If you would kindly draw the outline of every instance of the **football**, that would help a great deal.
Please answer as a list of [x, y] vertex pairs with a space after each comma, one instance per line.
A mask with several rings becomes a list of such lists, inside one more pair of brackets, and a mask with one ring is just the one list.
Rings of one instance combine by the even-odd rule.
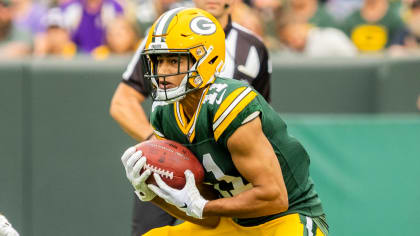
[[[170, 140], [151, 140], [140, 143], [136, 146], [137, 150], [141, 150], [147, 159], [146, 163], [140, 173], [142, 173], [145, 169], [149, 169], [153, 172], [159, 174], [163, 181], [170, 186], [177, 189], [182, 189], [185, 185], [186, 181], [184, 172], [188, 169], [191, 170], [195, 177], [195, 181], [197, 185], [203, 181], [204, 177], [204, 170], [200, 162], [190, 150], [181, 144]], [[157, 184], [152, 174], [146, 182], [150, 184]]]

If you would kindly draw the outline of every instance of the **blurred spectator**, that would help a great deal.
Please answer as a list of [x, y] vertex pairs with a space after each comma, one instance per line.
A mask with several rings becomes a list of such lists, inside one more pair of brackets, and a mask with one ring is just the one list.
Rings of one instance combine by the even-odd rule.
[[349, 38], [344, 33], [337, 29], [328, 27], [314, 27], [307, 23], [296, 19], [290, 13], [278, 20], [277, 30], [279, 38], [281, 41], [292, 53], [304, 55], [310, 57], [326, 57], [330, 56], [337, 57], [349, 57], [357, 55], [357, 50]]
[[254, 33], [262, 38], [264, 37], [264, 28], [261, 20], [257, 12], [252, 8], [246, 4], [241, 0], [234, 0], [232, 4], [232, 10], [231, 14], [232, 16], [232, 20], [237, 23], [248, 29]]
[[[253, 0], [252, 2], [254, 7], [258, 8], [259, 9], [275, 9], [281, 6], [282, 2], [283, 1], [275, 0]], [[246, 2], [245, 0], [244, 2]]]
[[351, 14], [355, 11], [359, 9], [360, 9], [363, 4], [363, 0], [328, 0], [326, 4], [326, 8], [328, 12], [332, 15], [337, 22], [342, 22]]
[[70, 27], [70, 31], [73, 42], [77, 45], [79, 52], [86, 53], [90, 53], [95, 48], [105, 43], [105, 27], [118, 16], [122, 14], [123, 10], [120, 4], [115, 0], [74, 0], [62, 6], [65, 18], [66, 25]]
[[[179, 4], [183, 4], [186, 6], [194, 7], [192, 1], [182, 2], [179, 0], [138, 0], [135, 14], [138, 22], [142, 30], [147, 30], [154, 22], [159, 16], [168, 10], [172, 9], [179, 6]], [[143, 31], [143, 35], [145, 35]]]
[[[269, 26], [266, 24], [274, 23], [275, 21], [275, 13], [282, 5], [282, 1], [276, 0], [254, 0], [253, 3], [253, 8], [257, 10], [261, 16], [263, 22], [266, 27], [265, 26], [265, 31], [270, 30], [267, 26]], [[270, 25], [273, 26], [275, 25]]]
[[319, 27], [336, 27], [337, 25], [333, 17], [329, 14], [324, 5], [318, 2], [318, 0], [286, 0], [286, 6], [296, 19], [301, 22], [308, 22], [313, 25]]
[[389, 3], [388, 0], [365, 0], [362, 8], [349, 16], [343, 24], [342, 28], [351, 38], [354, 43], [361, 52], [377, 52], [382, 50], [389, 46], [392, 39], [398, 31], [404, 27], [403, 22], [399, 14], [399, 5], [394, 3]]
[[268, 49], [274, 49], [278, 48], [278, 40], [276, 39], [275, 24], [275, 13], [278, 8], [282, 5], [282, 1], [276, 0], [259, 0], [247, 1], [235, 0], [239, 3], [234, 3], [235, 6], [232, 13], [233, 20], [246, 28], [250, 30], [262, 38], [264, 42]]
[[93, 50], [92, 54], [95, 59], [104, 59], [108, 58], [112, 54], [117, 54], [119, 55], [126, 54], [130, 55], [135, 52], [138, 46], [139, 46], [140, 40], [133, 24], [123, 17], [118, 17], [106, 27], [106, 44], [98, 47]]
[[394, 38], [392, 42], [393, 46], [389, 49], [392, 55], [402, 55], [410, 52], [411, 51], [415, 51], [420, 49], [420, 0], [414, 0], [411, 4], [409, 15], [407, 21], [406, 27], [398, 32]]
[[13, 24], [12, 17], [12, 11], [10, 5], [11, 3], [7, 0], [0, 0], [0, 58], [13, 58], [22, 57], [29, 54], [31, 49], [31, 37], [30, 33], [19, 29]]
[[32, 0], [11, 0], [12, 3], [13, 17], [14, 24], [19, 28], [24, 28], [32, 33], [33, 37], [37, 34], [45, 31], [45, 26], [41, 20], [47, 13], [47, 7], [37, 2], [33, 2]]
[[40, 57], [44, 57], [48, 55], [52, 55], [59, 56], [65, 58], [72, 58], [77, 52], [77, 46], [73, 43], [71, 39], [70, 34], [66, 28], [64, 20], [64, 16], [59, 8], [51, 8], [44, 20], [44, 22], [47, 28], [46, 32], [40, 36], [38, 40], [35, 42], [34, 55]]

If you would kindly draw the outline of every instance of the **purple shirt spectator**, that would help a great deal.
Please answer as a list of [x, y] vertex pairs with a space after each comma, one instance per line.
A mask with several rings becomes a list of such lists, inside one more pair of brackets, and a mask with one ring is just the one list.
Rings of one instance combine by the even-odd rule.
[[[103, 44], [105, 40], [105, 26], [118, 15], [122, 14], [123, 10], [119, 3], [114, 0], [76, 0], [70, 2], [61, 7], [63, 8], [66, 23], [70, 30], [72, 39], [77, 46], [80, 52], [85, 53], [90, 53], [95, 48]], [[97, 7], [93, 8], [88, 6], [90, 2], [95, 2], [92, 4], [97, 4]]]
[[44, 5], [36, 3], [32, 3], [30, 9], [26, 14], [14, 19], [14, 23], [16, 27], [30, 31], [33, 35], [34, 34], [46, 31], [45, 30], [45, 26], [42, 21], [43, 17], [46, 15], [48, 10]]

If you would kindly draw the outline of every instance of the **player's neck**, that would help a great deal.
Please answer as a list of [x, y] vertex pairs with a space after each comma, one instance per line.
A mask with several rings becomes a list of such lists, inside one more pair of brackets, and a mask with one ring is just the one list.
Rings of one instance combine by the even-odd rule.
[[180, 101], [180, 102], [182, 105], [184, 113], [188, 121], [189, 122], [192, 118], [194, 114], [198, 108], [200, 99], [205, 89], [206, 88], [202, 88], [202, 89], [197, 90], [187, 94], [185, 98]]

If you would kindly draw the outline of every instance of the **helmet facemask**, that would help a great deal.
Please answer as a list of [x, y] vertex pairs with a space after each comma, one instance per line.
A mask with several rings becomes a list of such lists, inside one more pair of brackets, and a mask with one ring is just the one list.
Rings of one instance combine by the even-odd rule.
[[[163, 101], [171, 103], [181, 100], [186, 96], [186, 94], [199, 89], [203, 81], [198, 73], [197, 68], [200, 63], [204, 59], [207, 52], [202, 46], [185, 49], [147, 49], [142, 52], [145, 71], [145, 78], [150, 80], [152, 85], [152, 93], [151, 95], [154, 101]], [[177, 73], [165, 74], [158, 74], [158, 56], [163, 56], [178, 57]], [[185, 75], [178, 86], [174, 88], [166, 88], [167, 83], [166, 82], [167, 77], [179, 75], [184, 74]], [[202, 48], [203, 52], [201, 56], [198, 60], [190, 52], [192, 49], [197, 50], [197, 48]], [[187, 57], [187, 71], [181, 71], [181, 57]], [[164, 84], [164, 88], [159, 87], [160, 82]]]
[[[145, 78], [150, 79], [152, 86], [152, 98], [156, 101], [175, 102], [181, 100], [189, 93], [206, 87], [213, 83], [217, 75], [223, 67], [225, 56], [225, 35], [223, 29], [216, 19], [209, 13], [203, 10], [195, 8], [176, 8], [163, 13], [153, 25], [150, 30], [146, 40], [145, 49], [142, 53], [145, 71]], [[157, 57], [166, 55], [174, 56], [179, 58], [188, 55], [190, 60], [182, 62], [178, 61], [178, 70], [176, 70], [176, 65], [172, 60], [171, 62], [159, 60], [159, 62], [171, 63], [171, 67], [159, 68], [160, 73], [173, 73], [171, 74], [158, 74]], [[174, 89], [172, 81], [176, 78], [178, 86]], [[166, 87], [166, 81], [169, 81], [170, 86]], [[162, 58], [165, 60], [169, 58]]]

